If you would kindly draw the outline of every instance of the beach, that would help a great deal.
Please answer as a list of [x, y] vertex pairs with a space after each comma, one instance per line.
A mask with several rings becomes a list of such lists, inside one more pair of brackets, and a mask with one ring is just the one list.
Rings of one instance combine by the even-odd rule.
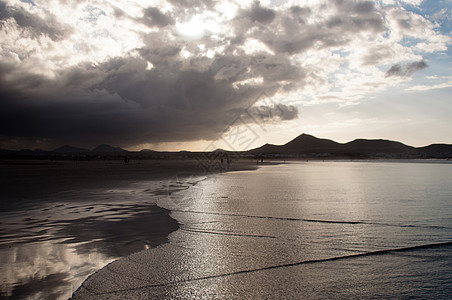
[[[0, 241], [1, 263], [1, 298], [44, 298], [67, 299], [89, 275], [113, 261], [139, 251], [152, 248], [167, 242], [169, 234], [179, 228], [179, 223], [169, 216], [170, 211], [155, 205], [159, 199], [168, 197], [172, 192], [185, 190], [210, 174], [227, 171], [227, 167], [206, 169], [207, 162], [195, 160], [133, 160], [126, 164], [119, 160], [82, 161], [4, 160], [0, 162], [2, 170], [0, 176], [1, 204], [1, 221]], [[254, 169], [252, 162], [241, 162], [237, 161], [229, 166], [229, 170]]]
[[186, 190], [177, 192], [171, 197], [159, 199], [158, 205], [171, 211], [171, 216], [179, 222], [180, 228], [169, 235], [169, 242], [152, 249], [135, 253], [124, 259], [118, 259], [89, 277], [74, 294], [73, 299], [90, 299], [161, 298], [165, 299], [242, 298], [286, 298], [309, 299], [334, 298], [446, 298], [451, 294], [452, 266], [452, 248], [451, 173], [450, 164], [419, 162], [316, 162], [265, 165], [257, 170], [225, 173], [200, 181]]
[[428, 298], [445, 298], [451, 294], [452, 266], [452, 205], [452, 171], [449, 164], [438, 161], [293, 161], [285, 163], [266, 162], [257, 164], [254, 160], [235, 161], [228, 167], [218, 168], [222, 162], [214, 161], [215, 168], [206, 168], [206, 161], [155, 161], [99, 161], [83, 162], [61, 161], [5, 161], [2, 165], [2, 211], [0, 243], [1, 261], [1, 298], [110, 299], [162, 298], [166, 299], [239, 298]]

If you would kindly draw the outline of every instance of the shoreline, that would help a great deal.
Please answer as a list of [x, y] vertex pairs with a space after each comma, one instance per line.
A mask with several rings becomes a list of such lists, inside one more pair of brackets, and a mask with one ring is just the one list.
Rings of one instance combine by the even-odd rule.
[[[167, 243], [169, 234], [179, 229], [180, 225], [171, 215], [171, 211], [157, 204], [158, 199], [167, 195], [170, 181], [177, 175], [181, 180], [185, 175], [200, 176], [216, 173], [215, 169], [207, 170], [200, 167], [198, 160], [173, 160], [131, 161], [128, 165], [121, 161], [85, 161], [81, 162], [65, 161], [52, 162], [39, 160], [11, 161], [0, 160], [2, 171], [0, 175], [2, 230], [0, 250], [5, 258], [5, 263], [2, 267], [4, 275], [1, 288], [1, 296], [25, 294], [32, 296], [42, 292], [52, 298], [59, 298], [61, 294], [70, 296], [80, 283], [70, 288], [70, 282], [76, 282], [89, 266], [100, 266], [93, 269], [98, 271], [103, 262], [111, 262], [110, 256], [116, 260], [145, 249], [154, 248]], [[36, 274], [28, 278], [21, 277], [26, 267], [23, 262], [13, 260], [15, 251], [27, 251], [25, 259], [34, 265], [43, 261], [41, 256], [45, 248], [55, 253], [51, 266], [43, 265], [38, 269], [45, 270], [45, 274]], [[252, 163], [245, 160], [232, 162], [228, 171], [225, 167], [221, 172], [228, 172], [257, 169]], [[53, 280], [54, 274], [58, 274], [58, 281]], [[46, 284], [37, 285], [35, 280]], [[74, 262], [78, 266], [70, 267]]]
[[[271, 168], [261, 168], [258, 173], [244, 172], [221, 178], [212, 182], [203, 182], [199, 188], [203, 193], [198, 193], [196, 188], [187, 195], [181, 193], [182, 198], [189, 200], [167, 206], [173, 213], [174, 218], [182, 223], [182, 227], [170, 235], [170, 242], [148, 251], [142, 251], [131, 255], [125, 259], [119, 259], [98, 271], [84, 282], [74, 294], [73, 299], [121, 299], [129, 297], [201, 298], [205, 296], [228, 298], [239, 295], [257, 298], [261, 295], [272, 296], [292, 291], [292, 295], [297, 295], [297, 286], [308, 283], [301, 279], [295, 284], [280, 285], [280, 278], [304, 278], [292, 274], [302, 274], [312, 263], [312, 274], [318, 274], [316, 267], [330, 269], [331, 264], [337, 275], [342, 274], [343, 263], [350, 260], [365, 260], [371, 271], [373, 257], [396, 251], [421, 251], [430, 245], [427, 241], [420, 245], [404, 238], [394, 244], [389, 236], [382, 251], [379, 238], [386, 239], [388, 222], [385, 218], [362, 221], [361, 216], [350, 217], [346, 211], [336, 210], [335, 206], [341, 207], [341, 203], [325, 196], [325, 201], [333, 206], [331, 210], [332, 216], [325, 213], [322, 218], [318, 217], [318, 207], [312, 202], [312, 214], [293, 216], [291, 194], [279, 198], [279, 190], [273, 185], [269, 185], [266, 193], [255, 193], [266, 189], [263, 178], [270, 178], [278, 187], [281, 183]], [[323, 187], [323, 176], [341, 177], [344, 172], [328, 172], [320, 162], [280, 167], [301, 175], [302, 180], [315, 176], [311, 183], [318, 187]], [[336, 229], [347, 232], [351, 238], [340, 249], [329, 247], [329, 232]], [[375, 233], [371, 238], [376, 240], [375, 244], [355, 244], [354, 231], [362, 231], [363, 227]], [[414, 237], [423, 225], [417, 226], [410, 221], [400, 224], [396, 217], [393, 227], [395, 232], [405, 232], [409, 227]], [[331, 283], [330, 276], [326, 276], [320, 293], [325, 292], [333, 293], [338, 290], [324, 282]], [[378, 168], [385, 174], [386, 163], [380, 165], [364, 163], [361, 168], [367, 174], [369, 168]], [[315, 231], [326, 233], [325, 240], [317, 245], [310, 242], [318, 236]], [[300, 239], [298, 228], [312, 233], [312, 238]], [[273, 288], [256, 290], [257, 282], [264, 286], [273, 284]], [[262, 197], [275, 205], [268, 209], [263, 205]], [[180, 203], [188, 203], [185, 210], [176, 211]], [[341, 246], [344, 241], [340, 233], [335, 238]], [[336, 167], [348, 168], [352, 163], [340, 163]], [[297, 186], [296, 182], [287, 179], [287, 186]], [[250, 188], [256, 198], [246, 196]], [[343, 181], [336, 179], [336, 186], [340, 187]], [[329, 190], [335, 195], [337, 189], [333, 187]], [[309, 172], [313, 167], [322, 172]], [[280, 256], [282, 250], [286, 251], [287, 256]], [[319, 189], [314, 187], [313, 191], [317, 196]], [[310, 207], [309, 201], [305, 201], [306, 209]], [[436, 224], [432, 224], [432, 230], [436, 231]], [[439, 165], [433, 167], [447, 170]], [[284, 204], [290, 205], [280, 211]], [[404, 174], [406, 165], [400, 171]], [[204, 199], [198, 202], [190, 199]], [[307, 194], [304, 199], [312, 199]], [[297, 251], [298, 247], [307, 251]], [[270, 161], [264, 165], [273, 165]], [[204, 197], [196, 197], [204, 193]], [[413, 164], [412, 168], [419, 168]]]
[[178, 174], [206, 175], [229, 171], [252, 170], [257, 168], [252, 163], [246, 160], [241, 160], [233, 162], [228, 169], [219, 170], [217, 163], [208, 165], [209, 169], [203, 167], [198, 160], [154, 160], [132, 161], [128, 164], [118, 160], [100, 161], [85, 161], [81, 162], [65, 161], [51, 163], [47, 161], [4, 161], [0, 160], [1, 171], [0, 176], [0, 190], [3, 198], [0, 204], [0, 211], [5, 212], [19, 207], [16, 206], [25, 203], [32, 205], [38, 194], [40, 198], [49, 198], [53, 195], [67, 191], [106, 189], [115, 189], [128, 186], [136, 182], [169, 180]]
[[[74, 298], [79, 291], [84, 288], [84, 284], [91, 278], [110, 265], [118, 261], [141, 252], [150, 250], [155, 249], [168, 243], [169, 235], [175, 232], [180, 229], [182, 224], [177, 220], [171, 216], [173, 210], [160, 206], [156, 200], [155, 207], [162, 210], [166, 212], [165, 217], [171, 219], [177, 224], [176, 228], [165, 235], [165, 240], [158, 244], [154, 245], [148, 249], [144, 249], [140, 251], [131, 253], [125, 256], [121, 256], [117, 258], [88, 276], [81, 284], [72, 294], [71, 299]], [[205, 172], [199, 172], [199, 169], [185, 168], [179, 169], [175, 168], [179, 171], [173, 177], [179, 174], [183, 175], [181, 177], [192, 175], [198, 176], [218, 174], [231, 172], [252, 171], [263, 165], [252, 164], [251, 162], [241, 161], [239, 163], [235, 162], [232, 167], [226, 168], [220, 170]], [[169, 193], [176, 192], [176, 193], [181, 191], [179, 190], [172, 191], [168, 190]], [[196, 185], [200, 181], [196, 181], [192, 186]], [[273, 165], [276, 163], [267, 163], [267, 165]]]
[[[255, 170], [262, 166], [267, 166], [285, 163], [281, 160], [264, 160], [263, 164], [256, 164], [256, 160], [243, 159], [233, 162], [229, 168], [217, 168], [205, 169], [199, 166], [199, 161], [193, 160], [132, 161], [127, 165], [120, 161], [109, 161], [75, 162], [69, 161], [54, 163], [29, 162], [16, 164], [0, 164], [7, 171], [2, 173], [2, 195], [9, 196], [2, 199], [10, 200], [14, 199], [21, 203], [14, 205], [6, 205], [2, 200], [3, 213], [17, 209], [25, 210], [29, 207], [35, 208], [44, 202], [50, 207], [55, 203], [61, 202], [60, 197], [66, 197], [68, 193], [72, 196], [69, 200], [80, 204], [77, 209], [82, 213], [89, 209], [94, 210], [98, 209], [99, 215], [105, 215], [105, 209], [110, 209], [112, 215], [125, 211], [129, 216], [117, 223], [114, 230], [110, 225], [102, 225], [101, 219], [93, 225], [78, 227], [77, 233], [70, 232], [78, 238], [71, 242], [79, 242], [88, 241], [92, 238], [82, 232], [94, 232], [106, 234], [122, 231], [122, 236], [127, 237], [127, 230], [131, 231], [134, 236], [138, 234], [134, 228], [149, 228], [145, 220], [157, 220], [155, 217], [177, 223], [175, 229], [164, 234], [159, 243], [153, 244], [154, 238], [163, 234], [155, 232], [152, 238], [146, 239], [150, 247], [155, 248], [167, 244], [169, 235], [180, 228], [179, 222], [173, 218], [171, 209], [166, 208], [158, 205], [158, 201], [147, 201], [151, 199], [157, 199], [167, 195], [170, 182], [176, 175], [182, 180], [191, 176], [201, 177], [221, 173]], [[124, 202], [117, 200], [110, 208], [101, 208], [110, 201], [107, 194], [110, 190], [119, 198], [123, 195], [131, 199]], [[126, 253], [130, 250], [123, 249], [115, 250], [122, 254], [116, 257], [115, 261], [141, 251], [140, 245], [131, 243], [139, 250]], [[173, 191], [177, 192], [186, 189], [187, 185], [195, 185], [197, 181], [182, 184]], [[146, 186], [140, 185], [147, 182], [159, 182], [160, 190], [153, 190], [153, 185]], [[438, 162], [414, 160], [410, 162], [419, 163], [449, 163], [444, 161]], [[100, 190], [106, 191], [100, 200], [95, 192]], [[115, 243], [114, 234], [109, 236], [110, 244]], [[135, 197], [139, 197], [134, 203], [126, 202]], [[371, 160], [368, 162], [389, 162], [386, 160]], [[160, 226], [159, 231], [166, 230], [168, 226]], [[287, 160], [286, 163], [297, 162], [305, 163], [299, 160], [293, 161]], [[147, 206], [138, 206], [141, 200]], [[154, 208], [161, 212], [153, 215]], [[127, 203], [127, 208], [121, 207], [122, 203]], [[133, 194], [135, 191], [143, 193], [140, 195]], [[97, 273], [102, 267], [89, 275]], [[397, 162], [409, 162], [403, 159]], [[218, 160], [213, 166], [218, 167]], [[77, 226], [77, 219], [72, 224]], [[93, 248], [97, 244], [92, 242]], [[142, 212], [147, 209], [147, 214]], [[32, 220], [25, 222], [36, 222]]]

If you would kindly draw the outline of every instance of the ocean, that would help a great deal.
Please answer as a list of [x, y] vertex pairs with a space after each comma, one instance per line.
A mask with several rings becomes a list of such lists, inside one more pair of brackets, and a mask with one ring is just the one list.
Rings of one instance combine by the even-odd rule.
[[[74, 295], [74, 299], [174, 298], [307, 298], [449, 298], [452, 293], [452, 163], [432, 161], [308, 161], [275, 164], [266, 162], [258, 170], [219, 173], [205, 176], [187, 171], [175, 174], [168, 180], [136, 180], [118, 189], [63, 190], [51, 201], [43, 201], [38, 207], [31, 205], [2, 212], [2, 227], [0, 232], [1, 274], [1, 298], [44, 298], [67, 299], [87, 277], [98, 269]], [[167, 217], [167, 209], [174, 221]]]
[[179, 263], [187, 270], [194, 270], [190, 277], [177, 274], [162, 283], [166, 290], [141, 287], [153, 296], [163, 293], [167, 297], [185, 297], [254, 298], [450, 298], [452, 294], [452, 164], [425, 161], [369, 162], [335, 162], [309, 161], [265, 166], [255, 171], [227, 173], [216, 175], [195, 185], [179, 196], [163, 200], [158, 204], [173, 211], [172, 216], [182, 224], [181, 229], [171, 234], [169, 243], [187, 250], [189, 259]]

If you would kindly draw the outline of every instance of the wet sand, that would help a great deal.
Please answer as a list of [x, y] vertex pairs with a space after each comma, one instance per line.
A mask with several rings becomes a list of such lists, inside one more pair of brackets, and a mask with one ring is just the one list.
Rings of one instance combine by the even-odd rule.
[[141, 251], [111, 263], [94, 274], [75, 293], [73, 299], [321, 299], [338, 298], [342, 299], [445, 298], [451, 294], [452, 260], [450, 189], [451, 170], [448, 165], [362, 162], [309, 162], [263, 167], [256, 171], [227, 173], [201, 181], [186, 190], [160, 201], [159, 205], [170, 210], [172, 215], [180, 224], [180, 228], [169, 235], [169, 242], [148, 251]]
[[195, 160], [167, 160], [131, 161], [128, 165], [121, 161], [59, 161], [55, 162], [34, 160], [20, 161], [11, 161], [1, 160], [0, 187], [1, 201], [0, 205], [1, 225], [0, 232], [1, 274], [0, 298], [46, 298], [67, 299], [86, 277], [117, 258], [166, 243], [169, 234], [179, 228], [179, 224], [169, 216], [170, 211], [157, 206], [158, 199], [166, 197], [174, 191], [187, 189], [187, 181], [181, 178], [201, 178], [219, 172], [256, 169], [256, 165], [249, 161], [235, 161], [228, 170], [226, 164], [222, 168], [217, 162], [213, 165]]
[[249, 160], [235, 161], [228, 169], [225, 163], [221, 170], [217, 162], [213, 163], [208, 161], [188, 160], [152, 160], [132, 161], [126, 165], [121, 160], [103, 161], [84, 161], [80, 162], [64, 161], [52, 162], [48, 161], [30, 160], [19, 161], [15, 160], [0, 160], [0, 166], [2, 170], [0, 174], [0, 192], [2, 196], [0, 204], [0, 211], [4, 212], [45, 200], [50, 200], [52, 196], [60, 192], [87, 189], [116, 189], [120, 187], [125, 187], [135, 182], [142, 181], [166, 181], [177, 175], [185, 176], [204, 175], [220, 172], [256, 169], [255, 164]]
[[0, 239], [1, 271], [0, 299], [67, 299], [88, 275], [116, 259], [139, 251], [166, 243], [168, 235], [179, 228], [178, 222], [168, 216], [170, 212], [155, 205], [108, 205], [99, 203], [91, 205], [76, 205], [72, 203], [60, 204], [54, 210], [45, 205], [40, 209], [29, 209], [26, 213], [18, 211], [13, 215], [8, 215], [2, 218]]

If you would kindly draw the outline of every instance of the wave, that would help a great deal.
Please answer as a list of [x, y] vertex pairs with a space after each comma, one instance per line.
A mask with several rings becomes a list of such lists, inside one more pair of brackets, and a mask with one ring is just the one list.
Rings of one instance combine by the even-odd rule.
[[247, 237], [266, 238], [270, 238], [274, 239], [279, 238], [275, 236], [265, 235], [258, 235], [248, 234], [232, 233], [216, 231], [210, 231], [197, 229], [189, 228], [181, 228], [180, 230], [189, 232], [200, 233], [210, 234], [217, 235], [232, 236], [243, 237]]
[[264, 216], [253, 215], [239, 214], [234, 214], [214, 212], [198, 211], [178, 209], [171, 209], [171, 211], [188, 213], [217, 215], [235, 217], [241, 217], [263, 219], [269, 219], [289, 221], [293, 221], [315, 223], [339, 224], [358, 225], [360, 224], [365, 225], [373, 225], [393, 227], [423, 228], [442, 229], [451, 229], [448, 226], [430, 225], [400, 224], [395, 224], [378, 222], [360, 221], [329, 220], [316, 219], [300, 218], [286, 217]]

